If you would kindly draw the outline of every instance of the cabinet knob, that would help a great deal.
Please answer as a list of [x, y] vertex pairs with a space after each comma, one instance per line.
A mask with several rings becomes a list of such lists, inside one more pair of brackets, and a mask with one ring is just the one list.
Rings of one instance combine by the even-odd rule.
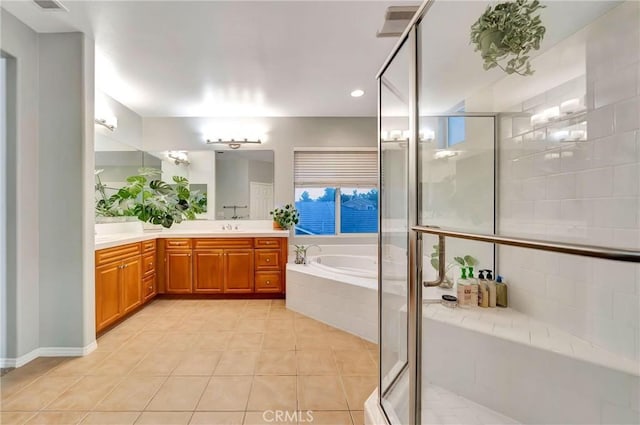
[[267, 257], [266, 262], [270, 262], [270, 259], [268, 258]]
[[270, 285], [271, 282], [268, 280], [266, 282], [267, 285]]

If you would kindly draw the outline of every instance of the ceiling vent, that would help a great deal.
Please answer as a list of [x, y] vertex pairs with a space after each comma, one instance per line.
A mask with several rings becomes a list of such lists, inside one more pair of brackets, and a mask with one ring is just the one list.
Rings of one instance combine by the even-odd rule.
[[391, 6], [386, 9], [385, 20], [382, 29], [377, 32], [376, 37], [400, 37], [420, 6]]
[[55, 0], [34, 0], [35, 3], [42, 9], [46, 11], [67, 11], [67, 10], [59, 1]]

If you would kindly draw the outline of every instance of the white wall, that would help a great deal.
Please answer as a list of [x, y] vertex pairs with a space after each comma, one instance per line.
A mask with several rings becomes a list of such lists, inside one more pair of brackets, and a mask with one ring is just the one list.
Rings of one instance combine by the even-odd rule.
[[[500, 148], [500, 232], [504, 234], [632, 249], [640, 249], [640, 57], [640, 2], [627, 1], [536, 60], [536, 96], [524, 92], [516, 109], [531, 114], [577, 95], [586, 95], [588, 141], [574, 143], [538, 142], [511, 137], [521, 124], [509, 119], [503, 120]], [[513, 307], [541, 320], [546, 321], [613, 352], [636, 360], [640, 358], [640, 267], [634, 265], [502, 247], [500, 251], [500, 270], [511, 283], [510, 298]], [[575, 63], [570, 61], [568, 73], [561, 71], [563, 61], [577, 56], [569, 52], [578, 52], [582, 75], [575, 76]], [[494, 98], [500, 100], [503, 87], [495, 91]], [[557, 75], [565, 75], [565, 81], [557, 81]], [[511, 98], [516, 94], [511, 86], [508, 91]]]
[[99, 125], [95, 126], [95, 141], [96, 145], [107, 144], [112, 140], [122, 143], [136, 149], [142, 150], [142, 117], [133, 111], [101, 91], [97, 90], [95, 92], [96, 118], [105, 118], [101, 115], [111, 115], [116, 117], [118, 121], [117, 128], [112, 132], [104, 127]]
[[93, 308], [94, 302], [93, 231], [93, 191], [89, 189], [93, 180], [94, 137], [93, 108], [94, 85], [93, 78], [93, 42], [80, 33], [39, 34], [39, 119], [40, 135], [39, 139], [40, 239], [40, 321], [39, 338], [41, 347], [84, 347], [95, 341]]
[[8, 197], [7, 280], [8, 313], [13, 322], [8, 324], [7, 339], [7, 358], [15, 358], [27, 354], [38, 347], [39, 299], [39, 268], [38, 264], [39, 250], [38, 151], [38, 62], [38, 38], [37, 34], [5, 10], [1, 10], [1, 50], [16, 59], [17, 75], [16, 100], [17, 107], [15, 121], [16, 137], [7, 139], [7, 160], [8, 168], [7, 193]]
[[6, 193], [7, 163], [6, 159], [7, 147], [7, 100], [8, 96], [7, 89], [7, 60], [0, 56], [0, 170], [4, 170], [0, 174], [0, 358], [7, 358], [7, 325], [8, 321], [7, 308], [7, 275], [6, 271], [7, 259], [7, 255], [6, 251], [7, 245], [7, 219], [6, 212], [7, 200]]

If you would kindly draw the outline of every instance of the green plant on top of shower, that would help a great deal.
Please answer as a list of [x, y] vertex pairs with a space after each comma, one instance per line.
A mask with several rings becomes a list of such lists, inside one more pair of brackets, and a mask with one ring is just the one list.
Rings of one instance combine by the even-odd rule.
[[[462, 257], [457, 256], [453, 259], [454, 261], [446, 264], [444, 271], [445, 271], [442, 283], [440, 287], [448, 289], [453, 287], [453, 279], [448, 276], [448, 272], [454, 267], [457, 266], [461, 269], [467, 270], [477, 266], [479, 262], [476, 258], [470, 255], [466, 255]], [[430, 263], [435, 270], [439, 271], [439, 247], [437, 244], [433, 246], [433, 251], [431, 254]]]

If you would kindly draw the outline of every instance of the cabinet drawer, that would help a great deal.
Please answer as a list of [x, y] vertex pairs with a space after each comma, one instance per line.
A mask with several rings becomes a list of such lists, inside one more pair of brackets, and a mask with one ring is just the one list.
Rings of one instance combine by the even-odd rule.
[[262, 249], [260, 250], [255, 250], [255, 265], [257, 270], [268, 269], [280, 269], [280, 250], [270, 250]]
[[133, 244], [129, 244], [111, 248], [103, 249], [95, 252], [95, 265], [97, 266], [123, 260], [127, 258], [136, 256], [141, 254], [141, 243], [137, 243]]
[[280, 238], [255, 238], [255, 248], [278, 248], [280, 245]]
[[281, 292], [282, 288], [281, 281], [281, 272], [256, 272], [255, 277], [255, 292]]
[[156, 250], [156, 241], [154, 238], [153, 240], [145, 241], [142, 242], [142, 249], [143, 253], [148, 253], [152, 252]]
[[144, 277], [142, 280], [142, 293], [145, 300], [145, 301], [149, 299], [151, 297], [155, 295], [156, 291], [156, 282], [155, 275], [149, 275], [151, 276]]
[[194, 240], [194, 249], [204, 249], [227, 248], [252, 248], [253, 246], [252, 239], [248, 238], [199, 238]]
[[168, 249], [188, 249], [192, 247], [192, 241], [191, 239], [183, 238], [174, 238], [172, 239], [165, 239], [164, 244], [165, 242], [165, 248]]
[[148, 275], [155, 273], [156, 265], [156, 257], [155, 253], [151, 253], [153, 254], [149, 254], [143, 255], [143, 273], [145, 276]]

